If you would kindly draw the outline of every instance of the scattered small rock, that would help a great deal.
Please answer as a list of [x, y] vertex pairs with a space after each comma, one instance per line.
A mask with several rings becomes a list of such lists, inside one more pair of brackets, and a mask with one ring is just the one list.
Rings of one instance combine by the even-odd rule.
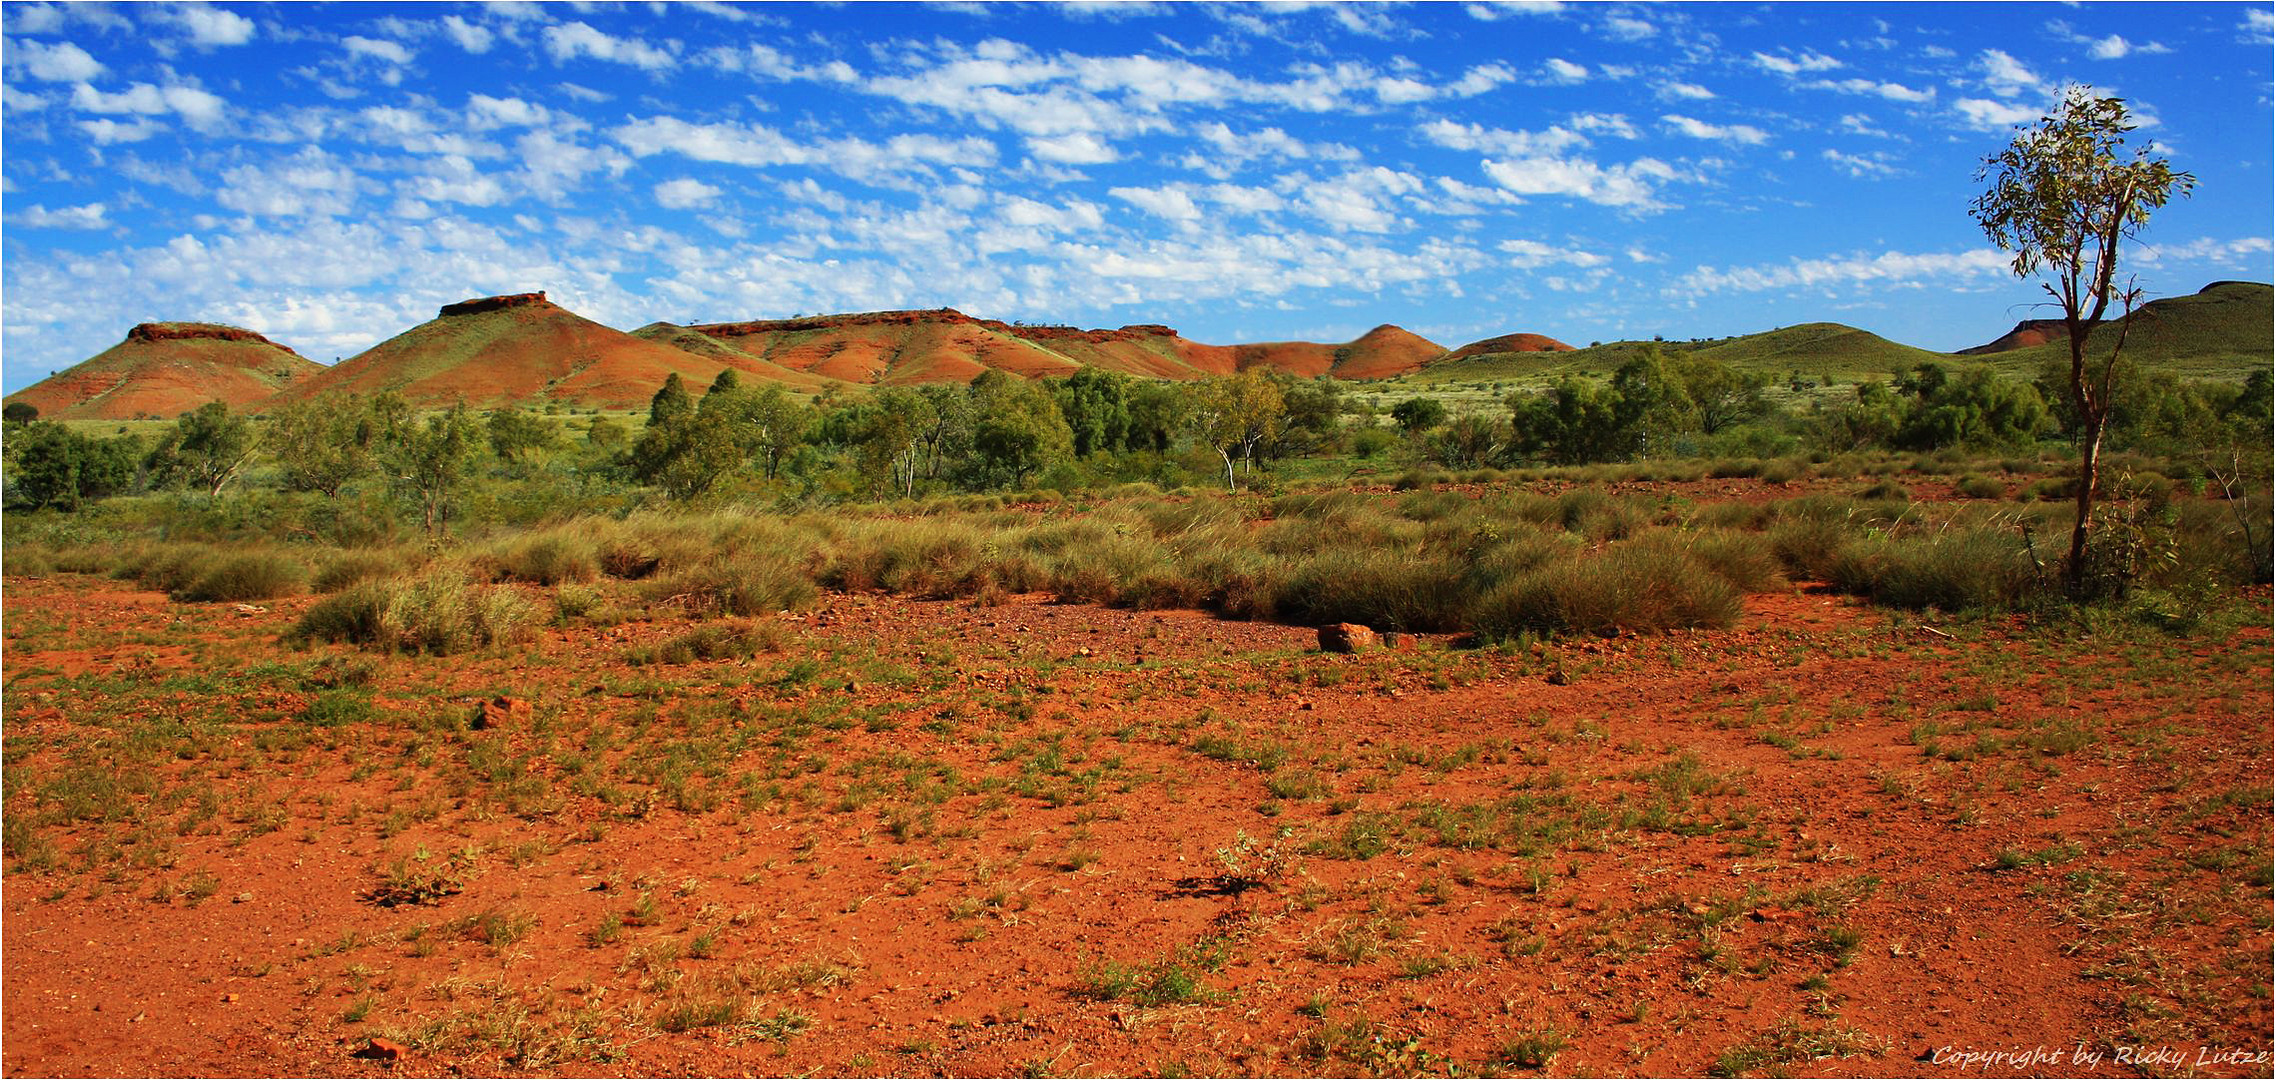
[[400, 1061], [408, 1052], [408, 1048], [402, 1044], [386, 1038], [374, 1036], [370, 1038], [365, 1046], [357, 1051], [353, 1056], [368, 1059], [389, 1062]]
[[513, 724], [526, 723], [532, 715], [532, 707], [527, 700], [508, 696], [502, 696], [483, 703], [473, 725], [477, 731], [501, 727]]
[[1380, 647], [1381, 639], [1370, 627], [1354, 623], [1339, 623], [1318, 627], [1319, 648], [1324, 652], [1357, 654]]

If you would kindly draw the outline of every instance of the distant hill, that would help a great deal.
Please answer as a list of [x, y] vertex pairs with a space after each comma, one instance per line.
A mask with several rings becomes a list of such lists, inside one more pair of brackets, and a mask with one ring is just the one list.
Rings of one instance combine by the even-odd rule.
[[643, 408], [671, 374], [677, 374], [698, 393], [725, 368], [748, 366], [632, 336], [562, 309], [541, 292], [481, 298], [444, 306], [435, 319], [403, 332], [294, 386], [274, 399], [279, 405], [337, 391], [365, 396], [391, 391], [420, 407], [443, 407], [462, 400], [475, 409], [554, 402], [590, 408], [625, 409]]
[[1475, 357], [1509, 354], [1576, 351], [1574, 347], [1550, 337], [1528, 333], [1517, 333], [1498, 336], [1470, 343], [1453, 350], [1440, 358], [1438, 362], [1462, 361]]
[[1646, 348], [1657, 346], [1668, 354], [1695, 353], [1717, 359], [1741, 369], [1763, 371], [1780, 380], [1797, 371], [1816, 379], [1831, 376], [1851, 381], [1909, 368], [1921, 362], [1949, 358], [1941, 354], [1896, 343], [1863, 330], [1836, 323], [1810, 323], [1720, 340], [1659, 342], [1617, 341], [1581, 348], [1493, 351], [1494, 347], [1529, 335], [1490, 339], [1448, 354], [1405, 381], [1423, 385], [1452, 382], [1512, 381], [1543, 386], [1570, 375], [1608, 376]]
[[[2151, 364], [2190, 377], [2239, 381], [2255, 369], [2268, 369], [2276, 355], [2276, 289], [2265, 283], [2225, 281], [2212, 283], [2195, 294], [2149, 301], [2136, 312], [2125, 338], [2124, 354], [2140, 363]], [[2044, 341], [1974, 355], [2012, 374], [2034, 375], [2049, 362], [2069, 363], [2068, 341], [2058, 320]], [[2106, 353], [2119, 335], [2115, 319], [2096, 327], [2089, 338], [2090, 350]], [[2018, 336], [2012, 331], [2002, 341]]]
[[936, 382], [967, 382], [991, 368], [1031, 378], [1065, 376], [1087, 365], [1146, 377], [1192, 379], [1256, 368], [1279, 370], [1305, 377], [1324, 375], [1350, 379], [1379, 378], [1415, 370], [1444, 351], [1443, 347], [1395, 326], [1382, 326], [1347, 344], [1287, 342], [1217, 346], [1192, 342], [1165, 325], [1144, 324], [1098, 330], [1016, 324], [976, 318], [950, 308], [819, 316], [807, 318], [696, 325], [684, 328], [694, 336], [680, 337], [658, 327], [655, 337], [704, 354], [723, 347], [798, 372], [862, 385], [899, 385]]
[[256, 332], [238, 327], [194, 322], [158, 322], [135, 325], [120, 344], [8, 397], [7, 402], [23, 402], [38, 408], [43, 419], [121, 420], [150, 418], [170, 419], [212, 401], [221, 400], [234, 411], [248, 411], [281, 390], [321, 375], [326, 369]]

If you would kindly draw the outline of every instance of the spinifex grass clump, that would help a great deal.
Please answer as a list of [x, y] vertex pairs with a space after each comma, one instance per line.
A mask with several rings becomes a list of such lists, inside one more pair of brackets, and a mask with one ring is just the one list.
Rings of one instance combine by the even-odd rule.
[[519, 642], [533, 634], [538, 615], [534, 604], [512, 589], [471, 584], [462, 570], [445, 566], [414, 576], [362, 582], [309, 608], [289, 634], [292, 639], [344, 642], [381, 650], [442, 655]]
[[1469, 618], [1477, 632], [1490, 639], [1509, 639], [1526, 632], [1647, 633], [1683, 628], [1729, 626], [1742, 611], [1741, 590], [1676, 541], [1652, 537], [1610, 545], [1597, 553], [1556, 560], [1495, 586], [1474, 600]]
[[175, 599], [187, 601], [243, 602], [298, 594], [307, 588], [309, 569], [298, 559], [279, 552], [255, 550], [217, 555], [187, 584], [171, 592]]

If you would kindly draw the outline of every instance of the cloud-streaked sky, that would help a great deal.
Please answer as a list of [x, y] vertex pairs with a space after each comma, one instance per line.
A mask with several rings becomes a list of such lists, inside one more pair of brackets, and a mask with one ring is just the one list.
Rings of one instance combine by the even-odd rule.
[[1572, 341], [1721, 335], [1829, 318], [1930, 348], [1955, 349], [1996, 337], [2035, 300], [1966, 217], [1978, 163], [2076, 81], [2128, 98], [2157, 147], [2199, 178], [2197, 196], [2164, 210], [2126, 264], [2154, 296], [2271, 274], [2272, 9], [2266, 4], [1622, 5], [1475, 2], [1416, 5], [394, 5], [9, 3], [5, 7], [4, 188], [0, 188], [0, 343], [10, 392], [110, 346], [140, 320], [204, 320], [250, 326], [323, 362], [351, 355], [469, 296], [543, 289], [569, 308], [617, 327], [947, 305], [984, 317], [1102, 326], [1165, 321], [1198, 341], [1345, 340], [1390, 321], [1450, 346], [1519, 330]]

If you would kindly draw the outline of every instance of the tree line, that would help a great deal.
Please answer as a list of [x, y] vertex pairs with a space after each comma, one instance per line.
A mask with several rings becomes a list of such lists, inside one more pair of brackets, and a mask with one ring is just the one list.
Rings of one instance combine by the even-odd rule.
[[[1342, 382], [1255, 370], [1182, 384], [1087, 368], [1065, 379], [1031, 380], [991, 370], [967, 385], [928, 384], [801, 400], [774, 384], [747, 386], [730, 370], [698, 393], [674, 376], [654, 396], [638, 430], [609, 415], [576, 418], [512, 407], [479, 412], [462, 405], [423, 414], [397, 396], [318, 398], [251, 419], [214, 402], [182, 416], [150, 443], [134, 435], [92, 436], [11, 406], [5, 439], [11, 505], [70, 510], [112, 495], [173, 489], [216, 496], [263, 465], [259, 483], [334, 498], [351, 488], [382, 489], [426, 529], [439, 532], [467, 484], [563, 471], [688, 502], [732, 490], [769, 488], [839, 499], [911, 498], [928, 492], [1077, 487], [1131, 480], [1201, 481], [1207, 476], [1235, 491], [1277, 463], [1298, 458], [1392, 459], [1458, 469], [1616, 462], [1659, 457], [1766, 456], [1813, 450], [2023, 450], [2049, 438], [2075, 438], [2083, 424], [2055, 368], [2030, 383], [2004, 378], [1984, 366], [1929, 363], [1800, 411], [1779, 405], [1768, 375], [1697, 355], [1647, 348], [1604, 379], [1571, 375], [1544, 389], [1511, 393], [1488, 407], [1454, 407], [1432, 396], [1409, 396], [1378, 416]], [[2266, 371], [2240, 388], [2194, 382], [2125, 365], [2116, 377], [2103, 435], [2114, 447], [2175, 451], [2227, 441], [2266, 442], [2270, 393]]]

